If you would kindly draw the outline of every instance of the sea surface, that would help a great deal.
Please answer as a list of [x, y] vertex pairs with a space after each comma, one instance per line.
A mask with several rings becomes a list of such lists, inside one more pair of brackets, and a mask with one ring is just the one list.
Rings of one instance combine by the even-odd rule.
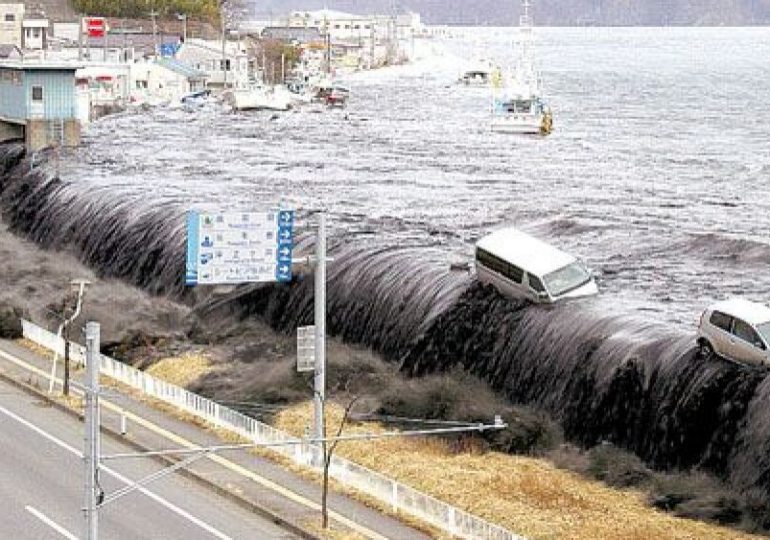
[[216, 106], [195, 113], [165, 109], [127, 113], [100, 120], [87, 130], [83, 147], [57, 164], [63, 179], [83, 191], [137, 210], [148, 205], [179, 209], [262, 209], [284, 204], [306, 211], [326, 209], [335, 242], [356, 245], [403, 246], [445, 256], [447, 263], [471, 258], [474, 241], [495, 228], [512, 224], [576, 253], [597, 272], [606, 311], [652, 312], [654, 318], [678, 328], [691, 329], [705, 304], [734, 294], [770, 304], [770, 97], [770, 28], [537, 28], [536, 59], [555, 118], [555, 132], [547, 138], [493, 134], [488, 128], [491, 91], [455, 84], [461, 69], [477, 56], [488, 56], [505, 66], [513, 64], [515, 28], [457, 28], [453, 36], [410, 43], [419, 59], [414, 64], [346, 76], [353, 95], [346, 111], [235, 114]]

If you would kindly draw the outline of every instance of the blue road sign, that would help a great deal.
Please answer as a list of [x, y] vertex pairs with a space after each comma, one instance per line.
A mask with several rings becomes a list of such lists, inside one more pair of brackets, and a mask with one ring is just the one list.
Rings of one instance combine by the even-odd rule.
[[187, 249], [185, 281], [187, 285], [210, 284], [231, 284], [272, 281], [288, 282], [292, 279], [292, 261], [294, 212], [290, 210], [280, 210], [276, 212], [189, 212], [187, 216]]

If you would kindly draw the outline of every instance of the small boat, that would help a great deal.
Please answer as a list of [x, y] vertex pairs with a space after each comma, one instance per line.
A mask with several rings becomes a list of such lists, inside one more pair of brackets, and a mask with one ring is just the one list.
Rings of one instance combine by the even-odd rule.
[[497, 68], [491, 60], [485, 59], [480, 59], [475, 62], [461, 74], [458, 80], [460, 83], [469, 86], [487, 86], [492, 82], [493, 74]]
[[350, 96], [350, 89], [338, 83], [328, 80], [323, 80], [316, 84], [314, 89], [315, 101], [322, 103], [332, 108], [342, 108], [346, 106]]
[[533, 28], [532, 19], [529, 14], [530, 0], [522, 0], [523, 10], [520, 22], [518, 46], [519, 56], [513, 75], [507, 78], [501, 76], [495, 83], [495, 89], [493, 97], [491, 128], [493, 132], [516, 134], [532, 134], [549, 135], [553, 129], [553, 113], [542, 97], [542, 82], [539, 74], [535, 71], [532, 58], [532, 32]]
[[288, 111], [292, 106], [292, 101], [289, 91], [255, 82], [244, 88], [237, 88], [230, 91], [226, 94], [226, 99], [233, 108], [238, 111], [257, 110]]

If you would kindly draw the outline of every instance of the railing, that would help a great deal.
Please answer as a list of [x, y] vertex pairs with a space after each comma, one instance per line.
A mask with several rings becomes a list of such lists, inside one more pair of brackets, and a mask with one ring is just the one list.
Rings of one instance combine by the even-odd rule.
[[[410, 514], [447, 533], [464, 539], [513, 540], [525, 540], [523, 537], [462, 510], [346, 459], [334, 456], [330, 464], [329, 476], [345, 485], [356, 489], [385, 503], [392, 511]], [[269, 443], [297, 439], [287, 433], [172, 384], [166, 382], [109, 357], [101, 355], [101, 374], [127, 385], [149, 396], [174, 406], [215, 426], [226, 429], [256, 443]], [[24, 337], [47, 349], [63, 352], [64, 342], [62, 338], [28, 321], [22, 320]], [[297, 463], [307, 466], [316, 462], [313, 457], [321, 450], [315, 446], [298, 444], [270, 447], [275, 451], [287, 456]], [[78, 344], [71, 343], [70, 356], [73, 361], [85, 363], [85, 348]]]

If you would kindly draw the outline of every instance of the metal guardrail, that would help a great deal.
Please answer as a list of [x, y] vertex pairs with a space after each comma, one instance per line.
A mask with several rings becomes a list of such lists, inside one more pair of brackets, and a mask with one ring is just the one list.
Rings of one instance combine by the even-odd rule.
[[[523, 537], [376, 472], [346, 459], [334, 456], [330, 464], [329, 476], [344, 484], [375, 498], [388, 505], [392, 511], [410, 514], [451, 535], [468, 540], [527, 540]], [[162, 401], [218, 427], [228, 430], [256, 443], [278, 442], [295, 439], [289, 434], [208, 399], [166, 382], [107, 356], [101, 355], [101, 374], [136, 389], [148, 396]], [[26, 320], [22, 320], [24, 337], [45, 348], [63, 353], [64, 339]], [[321, 451], [319, 447], [307, 444], [270, 447], [271, 449], [292, 459], [296, 463], [307, 466], [320, 461], [313, 460], [316, 454]], [[85, 347], [71, 342], [70, 356], [73, 361], [85, 363]]]

